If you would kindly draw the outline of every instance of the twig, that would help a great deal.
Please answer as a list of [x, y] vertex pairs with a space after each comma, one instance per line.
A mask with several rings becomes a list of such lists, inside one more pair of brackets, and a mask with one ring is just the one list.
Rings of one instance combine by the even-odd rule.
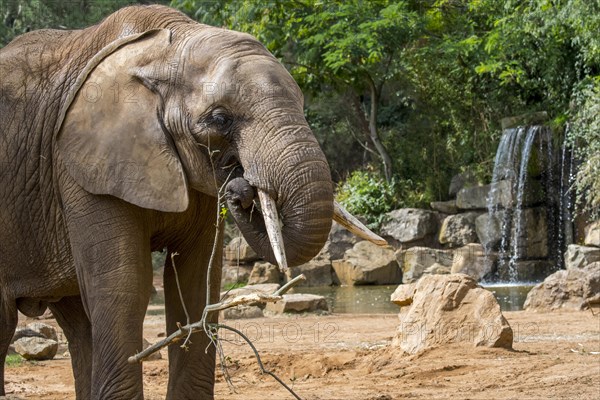
[[[244, 304], [267, 301], [268, 302], [280, 300], [282, 295], [300, 282], [307, 278], [301, 274], [290, 281], [272, 294], [255, 294], [238, 296], [229, 301], [208, 305], [205, 309], [205, 314], [211, 312], [218, 311]], [[205, 317], [201, 320], [181, 327], [166, 338], [148, 347], [144, 350], [128, 358], [129, 363], [134, 363], [141, 362], [150, 355], [169, 345], [178, 341], [183, 337], [202, 330], [206, 325], [208, 337], [211, 337], [209, 326], [205, 324]]]
[[[186, 307], [180, 285], [178, 274], [175, 263], [175, 256], [180, 255], [176, 252], [171, 254], [171, 264], [173, 268], [175, 277], [176, 284], [182, 307], [186, 316], [186, 324], [190, 325], [190, 317]], [[186, 338], [184, 342], [181, 347], [186, 349], [186, 346], [189, 341], [191, 335], [191, 331]]]
[[286, 389], [289, 393], [293, 395], [296, 400], [302, 400], [291, 388], [276, 375], [272, 372], [266, 369], [263, 364], [257, 349], [256, 348], [247, 336], [246, 336], [239, 330], [224, 324], [211, 324], [211, 327], [215, 329], [215, 335], [217, 335], [216, 330], [221, 329], [229, 330], [235, 333], [241, 337], [251, 348], [255, 356], [260, 369], [262, 373], [270, 375], [272, 377]]

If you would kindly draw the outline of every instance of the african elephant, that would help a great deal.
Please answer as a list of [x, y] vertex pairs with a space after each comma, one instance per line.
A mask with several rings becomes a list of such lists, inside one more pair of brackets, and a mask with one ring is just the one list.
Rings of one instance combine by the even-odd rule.
[[[142, 349], [142, 325], [152, 286], [151, 251], [166, 248], [169, 254], [177, 252], [176, 265], [183, 299], [192, 321], [200, 320], [208, 294], [210, 303], [218, 302], [222, 235], [215, 239], [217, 210], [224, 201], [248, 242], [266, 259], [284, 266], [302, 264], [318, 253], [327, 238], [333, 216], [369, 239], [381, 240], [354, 221], [335, 205], [329, 167], [304, 117], [302, 92], [283, 66], [253, 36], [199, 24], [175, 10], [160, 6], [138, 6], [121, 9], [93, 27], [75, 31], [42, 30], [23, 34], [0, 51], [0, 285], [0, 360], [2, 364], [17, 323], [17, 310], [30, 317], [51, 310], [69, 342], [77, 399], [143, 399], [141, 365], [127, 363], [127, 358]], [[213, 397], [215, 351], [204, 334], [197, 333], [188, 351], [170, 345], [168, 399], [209, 399]], [[164, 274], [165, 308], [168, 334], [187, 320], [179, 298], [171, 257], [167, 257]], [[214, 251], [214, 269], [206, 267]]]

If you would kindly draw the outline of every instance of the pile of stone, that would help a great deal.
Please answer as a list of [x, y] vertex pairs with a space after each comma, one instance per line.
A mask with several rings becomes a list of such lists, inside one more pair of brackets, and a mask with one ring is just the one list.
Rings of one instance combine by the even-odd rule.
[[[294, 293], [292, 294], [283, 294], [283, 299], [275, 303], [265, 303], [246, 304], [227, 309], [221, 312], [221, 319], [235, 319], [258, 318], [263, 317], [266, 312], [272, 314], [315, 312], [328, 312], [329, 308], [325, 298], [321, 296], [309, 294]], [[250, 285], [226, 291], [221, 292], [221, 302], [243, 295], [248, 295], [256, 293], [272, 294], [279, 289], [280, 285], [273, 283]]]
[[535, 286], [529, 293], [524, 305], [525, 309], [535, 311], [560, 310], [582, 310], [594, 307], [600, 307], [600, 220], [586, 226], [584, 245], [569, 245], [565, 257], [565, 270], [558, 271], [550, 275], [541, 283]]
[[12, 346], [14, 351], [26, 359], [40, 361], [53, 359], [58, 351], [59, 343], [56, 329], [49, 325], [38, 322], [34, 322], [16, 330], [12, 340]]
[[418, 353], [430, 348], [456, 343], [467, 343], [475, 346], [512, 348], [513, 338], [513, 331], [501, 312], [499, 304], [491, 292], [480, 287], [475, 279], [463, 274], [453, 274], [449, 275], [426, 275], [416, 283], [400, 285], [391, 297], [392, 301], [401, 307], [399, 327], [391, 345], [397, 346], [407, 353], [412, 354]]
[[241, 235], [231, 240], [224, 250], [224, 260], [222, 272], [222, 287], [241, 283], [246, 284], [280, 283], [282, 278], [278, 267], [263, 261], [261, 259], [248, 244]]

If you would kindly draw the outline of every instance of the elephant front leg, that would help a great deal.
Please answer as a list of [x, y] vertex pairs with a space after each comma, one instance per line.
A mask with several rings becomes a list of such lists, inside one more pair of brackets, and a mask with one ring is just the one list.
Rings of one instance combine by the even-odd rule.
[[15, 300], [3, 299], [2, 293], [0, 293], [0, 373], [0, 396], [5, 396], [4, 379], [5, 359], [12, 339], [14, 335], [18, 320], [17, 308]]
[[92, 363], [92, 352], [93, 354], [91, 325], [87, 316], [80, 296], [74, 296], [70, 297], [65, 297], [55, 303], [50, 303], [49, 307], [64, 333], [67, 338], [75, 382], [76, 398], [82, 400], [89, 399], [91, 395]]
[[129, 364], [127, 358], [142, 350], [143, 322], [151, 291], [152, 279], [151, 257], [149, 236], [145, 231], [143, 223], [132, 213], [122, 212], [117, 205], [103, 212], [102, 203], [93, 208], [99, 213], [81, 214], [69, 220], [69, 231], [71, 238], [71, 245], [76, 265], [82, 301], [91, 326], [92, 359], [91, 376], [91, 399], [96, 400], [139, 400], [143, 399], [142, 368], [141, 364]]
[[[212, 249], [213, 237], [204, 240], [205, 246], [192, 247], [188, 250], [180, 247], [169, 250], [164, 275], [165, 305], [168, 335], [178, 329], [177, 323], [186, 324], [186, 316], [180, 298], [175, 275], [176, 270], [184, 302], [190, 317], [190, 322], [200, 321], [206, 302], [207, 278], [207, 265]], [[181, 343], [171, 345], [168, 350], [169, 358], [169, 379], [167, 399], [178, 400], [190, 399], [199, 400], [213, 399], [213, 395], [215, 360], [215, 347], [209, 344], [209, 338], [202, 332], [192, 334], [187, 350], [180, 347]], [[222, 240], [220, 237], [214, 259], [211, 276], [210, 290], [211, 294], [211, 303], [218, 302], [220, 283], [222, 250]], [[171, 261], [171, 254], [175, 251], [180, 254], [174, 258], [175, 269]], [[209, 322], [217, 322], [217, 315], [210, 315]]]

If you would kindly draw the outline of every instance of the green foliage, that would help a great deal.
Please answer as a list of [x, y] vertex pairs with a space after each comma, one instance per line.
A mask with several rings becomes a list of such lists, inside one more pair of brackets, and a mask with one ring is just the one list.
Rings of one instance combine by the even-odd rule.
[[167, 253], [166, 249], [160, 252], [152, 252], [151, 256], [152, 262], [152, 266], [154, 271], [160, 270], [165, 264], [165, 261]]
[[32, 30], [45, 28], [62, 29], [74, 29], [86, 27], [98, 22], [111, 13], [125, 6], [138, 3], [145, 4], [157, 3], [168, 4], [168, 0], [147, 1], [125, 0], [103, 0], [99, 1], [87, 0], [66, 0], [62, 1], [52, 0], [1, 0], [0, 5], [0, 47], [6, 46], [14, 37]]
[[590, 212], [591, 216], [596, 219], [600, 217], [600, 77], [594, 81], [590, 81], [581, 86], [574, 99], [576, 112], [573, 116], [573, 121], [569, 131], [569, 137], [571, 144], [576, 150], [576, 155], [582, 162], [576, 177], [575, 187], [577, 196], [577, 202], [580, 209]]
[[345, 181], [338, 183], [336, 198], [347, 210], [354, 214], [364, 217], [371, 228], [377, 228], [383, 221], [384, 214], [397, 208], [413, 206], [422, 206], [427, 199], [410, 180], [388, 182], [377, 172], [366, 170], [355, 170]]
[[6, 356], [5, 361], [5, 366], [8, 367], [17, 367], [22, 365], [25, 361], [24, 357], [23, 359], [19, 354], [11, 354]]
[[234, 282], [236, 283], [229, 283], [225, 285], [224, 285], [223, 289], [227, 291], [239, 288], [246, 286], [246, 283], [238, 282]]

